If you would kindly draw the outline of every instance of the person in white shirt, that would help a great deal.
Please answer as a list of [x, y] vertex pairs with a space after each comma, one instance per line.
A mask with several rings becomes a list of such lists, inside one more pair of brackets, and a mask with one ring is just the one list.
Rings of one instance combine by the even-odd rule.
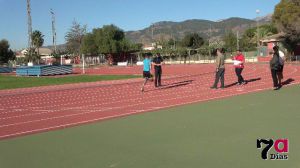
[[277, 73], [278, 77], [280, 86], [282, 83], [283, 75], [283, 71], [285, 60], [285, 56], [284, 52], [283, 52], [279, 50], [279, 57], [280, 69], [278, 71], [278, 75]]

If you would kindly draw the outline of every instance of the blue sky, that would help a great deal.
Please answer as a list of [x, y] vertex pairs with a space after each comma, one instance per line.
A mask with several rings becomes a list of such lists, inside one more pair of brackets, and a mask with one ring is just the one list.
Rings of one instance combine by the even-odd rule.
[[[276, 4], [281, 0], [143, 0], [56, 0], [31, 0], [33, 30], [40, 30], [45, 36], [45, 45], [51, 45], [51, 38], [52, 34], [51, 23], [50, 8], [52, 8], [56, 14], [57, 43], [61, 44], [65, 42], [64, 38], [65, 34], [71, 26], [74, 19], [80, 23], [88, 26], [89, 32], [94, 28], [109, 24], [114, 24], [126, 31], [131, 30], [139, 30], [149, 26], [152, 23], [160, 21], [183, 21], [189, 19], [205, 19], [214, 21], [231, 17], [239, 17], [252, 19], [257, 16], [256, 9], [260, 9], [262, 16], [272, 13]], [[27, 27], [26, 0], [0, 0], [0, 39], [6, 38], [10, 43], [12, 49], [16, 49], [25, 48], [27, 44]]]

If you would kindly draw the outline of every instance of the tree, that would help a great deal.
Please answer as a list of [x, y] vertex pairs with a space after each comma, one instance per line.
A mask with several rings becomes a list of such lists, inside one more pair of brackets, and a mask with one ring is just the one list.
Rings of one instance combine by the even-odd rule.
[[132, 51], [137, 51], [137, 52], [142, 50], [143, 44], [141, 43], [130, 43], [131, 47], [130, 47]]
[[181, 60], [182, 55], [184, 58], [184, 64], [186, 64], [186, 59], [188, 55], [188, 53], [187, 49], [182, 47], [178, 47], [178, 49], [177, 47], [175, 51], [177, 55], [179, 55], [180, 62]]
[[[248, 51], [255, 50], [255, 49], [257, 46], [257, 29], [258, 28], [254, 27], [246, 30], [242, 36], [242, 37], [239, 41], [240, 45], [240, 49], [241, 49], [244, 51]], [[278, 33], [278, 31], [274, 24], [267, 24], [259, 26], [259, 35], [260, 39], [273, 35]]]
[[95, 41], [95, 34], [91, 33], [87, 33], [84, 37], [82, 41], [81, 52], [85, 54], [96, 55], [98, 54], [98, 47]]
[[224, 37], [223, 36], [223, 40], [225, 44], [224, 45], [224, 49], [225, 47], [227, 51], [232, 52], [233, 52], [237, 50], [237, 38], [235, 34], [231, 31], [227, 33], [226, 33]]
[[116, 58], [117, 54], [119, 54], [133, 52], [142, 50], [141, 49], [142, 45], [138, 44], [133, 44], [125, 38], [125, 34], [123, 30], [114, 25], [106, 25], [101, 28], [97, 28], [92, 30], [92, 32], [87, 34], [83, 39], [82, 44], [81, 51], [86, 54], [105, 54], [108, 58], [111, 63], [113, 62], [115, 56]]
[[92, 55], [104, 54], [107, 58], [109, 61], [109, 63], [113, 63], [115, 59], [122, 57], [128, 53], [141, 51], [142, 47], [142, 44], [135, 44], [126, 39], [124, 31], [114, 25], [106, 25], [101, 28], [95, 28], [91, 33], [87, 33], [84, 37], [82, 41], [81, 50], [82, 53]]
[[32, 45], [33, 45], [36, 50], [37, 48], [37, 58], [38, 56], [37, 60], [38, 60], [40, 59], [39, 48], [43, 45], [44, 41], [44, 36], [40, 31], [36, 30], [34, 32], [33, 30], [32, 37]]
[[85, 25], [81, 26], [79, 22], [73, 21], [72, 26], [66, 34], [65, 37], [68, 52], [75, 55], [79, 55], [80, 54], [80, 50], [83, 38], [86, 33], [87, 26]]
[[38, 54], [36, 53], [34, 48], [29, 48], [31, 49], [27, 49], [27, 51], [25, 55], [25, 61], [28, 62], [38, 63], [40, 58]]
[[[188, 55], [190, 59], [190, 56], [194, 50], [195, 49], [199, 49], [204, 43], [204, 42], [203, 38], [199, 36], [200, 35], [196, 33], [193, 33], [185, 35], [181, 42], [181, 46], [186, 49], [180, 49], [179, 48], [179, 53], [183, 55], [184, 57], [184, 63], [186, 63], [186, 59]], [[188, 47], [189, 50], [187, 50]], [[194, 53], [196, 53], [195, 51]], [[188, 54], [185, 54], [186, 53]]]
[[176, 40], [172, 38], [168, 40], [166, 44], [167, 49], [168, 48], [175, 49], [176, 47], [176, 43], [179, 43], [177, 42], [176, 41]]
[[276, 5], [274, 13], [272, 17], [273, 22], [277, 25], [277, 28], [281, 31], [285, 33], [284, 38], [284, 43], [286, 46], [290, 51], [295, 49], [297, 45], [300, 40], [300, 1], [298, 0], [281, 0], [281, 2], [280, 3]]
[[3, 39], [0, 42], [0, 63], [8, 63], [9, 60], [13, 60], [15, 59], [15, 55], [13, 51], [10, 49], [9, 49], [10, 47], [9, 42], [7, 40]]
[[186, 47], [194, 49], [200, 48], [204, 43], [204, 42], [203, 38], [198, 35], [200, 34], [194, 33], [190, 34], [188, 34], [182, 39], [181, 43], [183, 47]]
[[250, 38], [244, 35], [243, 35], [241, 39], [239, 41], [240, 49], [243, 51], [255, 51], [257, 46], [257, 42], [256, 42], [257, 40], [254, 41]]
[[94, 30], [95, 36], [96, 34], [95, 40], [98, 46], [98, 52], [100, 53], [107, 54], [111, 55], [110, 54], [120, 53], [122, 50], [121, 43], [125, 43], [122, 41], [125, 40], [125, 36], [124, 31], [114, 25], [106, 25], [102, 27], [104, 28], [96, 29]]
[[266, 25], [261, 25], [259, 28], [260, 31], [258, 32], [260, 33], [259, 36], [261, 38], [267, 37], [268, 36], [273, 35], [278, 33], [278, 31], [275, 25], [273, 24], [264, 24]]

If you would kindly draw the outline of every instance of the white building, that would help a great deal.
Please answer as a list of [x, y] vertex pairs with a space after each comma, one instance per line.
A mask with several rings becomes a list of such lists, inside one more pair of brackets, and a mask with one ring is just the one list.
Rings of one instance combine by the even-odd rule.
[[150, 44], [146, 44], [143, 46], [143, 50], [150, 51], [157, 49], [162, 49], [162, 45], [157, 45], [156, 43], [152, 43]]

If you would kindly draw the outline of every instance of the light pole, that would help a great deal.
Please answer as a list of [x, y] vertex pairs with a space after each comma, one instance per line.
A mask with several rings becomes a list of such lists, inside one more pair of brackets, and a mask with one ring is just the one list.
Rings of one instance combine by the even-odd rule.
[[212, 25], [210, 23], [209, 35], [208, 44], [209, 54], [210, 59], [211, 57], [211, 43], [212, 29]]
[[85, 56], [86, 55], [82, 54], [82, 73], [85, 74]]
[[152, 23], [151, 28], [151, 32], [152, 44], [154, 40], [154, 23]]
[[260, 39], [259, 35], [260, 37], [259, 32], [259, 17], [260, 11], [258, 8], [256, 11], [257, 17], [257, 21], [256, 19], [257, 23], [257, 55], [259, 56], [260, 55], [259, 52], [259, 45], [260, 47], [259, 40]]
[[52, 18], [52, 33], [53, 37], [52, 41], [53, 39], [52, 43], [53, 42], [54, 51], [55, 55], [57, 53], [56, 42], [56, 35], [55, 20], [55, 14], [51, 8], [50, 11]]
[[30, 60], [28, 61], [32, 61], [32, 24], [31, 9], [31, 5], [30, 0], [27, 0], [27, 17], [28, 21], [27, 19], [28, 33], [28, 47], [27, 54], [29, 51]]
[[238, 30], [236, 35], [237, 41], [237, 50], [241, 49], [240, 48], [239, 43], [239, 32]]

